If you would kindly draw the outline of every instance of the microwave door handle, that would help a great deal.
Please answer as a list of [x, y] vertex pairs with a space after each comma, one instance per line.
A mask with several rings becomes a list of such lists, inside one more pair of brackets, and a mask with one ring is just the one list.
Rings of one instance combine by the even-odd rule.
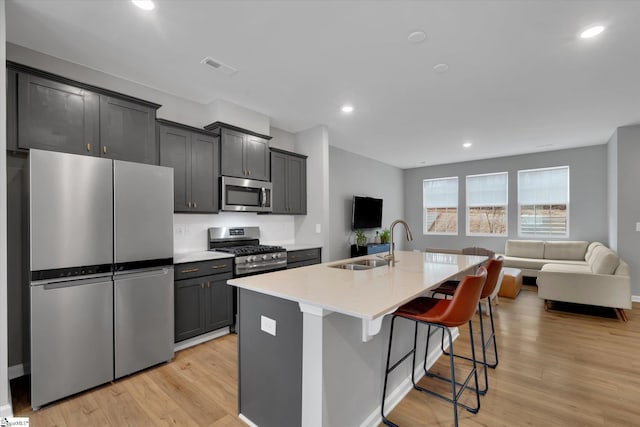
[[260, 203], [261, 207], [265, 207], [266, 205], [266, 190], [263, 186], [261, 189], [261, 201]]

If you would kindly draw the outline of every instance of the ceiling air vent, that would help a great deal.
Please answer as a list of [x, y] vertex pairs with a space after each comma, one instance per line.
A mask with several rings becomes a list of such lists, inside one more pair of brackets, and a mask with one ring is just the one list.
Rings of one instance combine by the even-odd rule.
[[214, 59], [210, 57], [205, 57], [201, 62], [201, 63], [209, 66], [217, 70], [229, 75], [234, 75], [238, 70], [220, 61]]

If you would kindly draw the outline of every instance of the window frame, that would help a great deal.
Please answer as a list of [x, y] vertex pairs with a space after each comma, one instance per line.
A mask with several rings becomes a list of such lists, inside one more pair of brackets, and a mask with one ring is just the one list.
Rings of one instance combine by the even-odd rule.
[[[507, 170], [503, 172], [496, 172], [479, 174], [469, 175], [465, 176], [465, 212], [466, 222], [465, 235], [469, 237], [498, 237], [503, 238], [508, 237], [509, 233], [509, 174]], [[471, 207], [478, 207], [469, 205], [469, 189], [468, 182], [469, 178], [472, 178], [484, 176], [491, 176], [494, 175], [506, 175], [506, 193], [505, 197], [506, 203], [504, 206], [505, 212], [505, 231], [503, 234], [491, 233], [481, 233], [471, 232], [469, 222], [470, 218], [469, 213]]]
[[[459, 201], [460, 193], [460, 180], [458, 176], [450, 176], [448, 177], [431, 178], [423, 179], [422, 194], [423, 192], [423, 206], [422, 211], [423, 227], [423, 235], [427, 235], [432, 236], [436, 235], [449, 236], [459, 236], [459, 219], [460, 199]], [[456, 228], [455, 232], [430, 232], [427, 230], [427, 226], [426, 222], [427, 218], [427, 209], [428, 209], [425, 205], [425, 183], [430, 181], [434, 181], [453, 180], [454, 178], [456, 181]], [[453, 206], [449, 207], [446, 207], [446, 209], [453, 208]]]
[[[557, 166], [549, 167], [518, 170], [517, 181], [518, 202], [517, 207], [518, 229], [517, 228], [518, 237], [525, 238], [570, 238], [570, 165], [564, 165], [562, 166]], [[567, 187], [566, 216], [566, 228], [564, 234], [522, 233], [522, 223], [520, 195], [520, 181], [521, 173], [534, 172], [548, 170], [556, 170], [559, 169], [567, 169], [567, 181], [566, 183]], [[533, 205], [534, 206], [553, 206], [552, 202], [547, 204]]]

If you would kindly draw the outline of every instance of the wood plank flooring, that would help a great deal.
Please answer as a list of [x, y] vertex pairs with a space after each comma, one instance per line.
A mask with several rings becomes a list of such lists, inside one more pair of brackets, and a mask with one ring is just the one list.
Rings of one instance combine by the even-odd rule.
[[[501, 298], [495, 314], [500, 362], [496, 370], [488, 370], [490, 391], [481, 399], [481, 411], [475, 415], [459, 410], [460, 426], [627, 426], [640, 424], [640, 303], [627, 312], [629, 323], [616, 320], [615, 311], [563, 304], [551, 304], [549, 312], [545, 312], [534, 286], [525, 286], [516, 300]], [[174, 361], [49, 405], [34, 413], [30, 410], [27, 377], [12, 381], [14, 416], [28, 416], [32, 426], [147, 426], [164, 425], [228, 427], [245, 425], [237, 417], [237, 336], [230, 335], [177, 353]], [[448, 426], [454, 424], [451, 404], [412, 390], [388, 417], [401, 426]], [[460, 337], [453, 346], [461, 353], [468, 347], [468, 330], [460, 328]], [[434, 369], [444, 374], [448, 372], [447, 359], [441, 357]], [[442, 391], [448, 391], [446, 384], [435, 384]]]

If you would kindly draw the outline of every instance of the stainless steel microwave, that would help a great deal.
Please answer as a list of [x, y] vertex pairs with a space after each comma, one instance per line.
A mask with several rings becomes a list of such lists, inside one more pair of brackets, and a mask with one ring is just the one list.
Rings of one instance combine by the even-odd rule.
[[223, 176], [221, 179], [221, 210], [226, 211], [268, 212], [272, 212], [272, 183], [270, 182]]

